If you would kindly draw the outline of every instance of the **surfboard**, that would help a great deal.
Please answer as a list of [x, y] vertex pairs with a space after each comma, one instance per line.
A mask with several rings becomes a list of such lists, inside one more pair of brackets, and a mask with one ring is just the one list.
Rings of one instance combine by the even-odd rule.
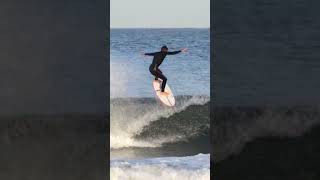
[[167, 106], [172, 107], [175, 105], [175, 99], [173, 94], [167, 82], [165, 89], [165, 93], [166, 92], [170, 95], [162, 95], [161, 92], [161, 86], [162, 80], [153, 80], [153, 86], [155, 91], [158, 98], [163, 104]]

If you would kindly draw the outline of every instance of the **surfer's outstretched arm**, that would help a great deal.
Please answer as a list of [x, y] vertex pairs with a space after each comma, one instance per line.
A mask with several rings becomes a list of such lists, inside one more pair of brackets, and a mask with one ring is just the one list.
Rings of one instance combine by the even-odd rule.
[[183, 51], [180, 50], [178, 51], [167, 52], [168, 55], [174, 55], [179, 53]]
[[177, 51], [167, 52], [168, 55], [173, 55], [178, 54], [178, 53], [187, 51], [187, 49], [185, 48]]
[[158, 53], [156, 52], [152, 53], [144, 53], [145, 56], [154, 56]]

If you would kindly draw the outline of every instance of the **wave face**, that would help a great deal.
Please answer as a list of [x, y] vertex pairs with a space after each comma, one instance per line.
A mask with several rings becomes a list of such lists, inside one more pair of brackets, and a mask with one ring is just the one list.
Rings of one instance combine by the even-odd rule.
[[176, 142], [185, 140], [190, 137], [199, 135], [206, 132], [208, 134], [210, 125], [209, 114], [209, 97], [203, 96], [180, 96], [176, 98], [177, 102], [176, 107], [172, 108], [165, 107], [163, 106], [153, 98], [119, 98], [111, 100], [111, 116], [110, 141], [111, 149], [115, 149], [139, 147], [159, 147], [166, 143]]
[[277, 106], [261, 107], [255, 106], [257, 107], [216, 107], [213, 109], [214, 115], [214, 119], [211, 134], [213, 141], [212, 148], [213, 146], [213, 159], [216, 161], [220, 161], [232, 155], [238, 154], [242, 149], [246, 143], [254, 140], [260, 137], [296, 137], [302, 135], [316, 125], [320, 124], [320, 108], [317, 106]]
[[173, 157], [155, 158], [139, 160], [117, 160], [111, 161], [110, 175], [111, 179], [120, 179], [143, 180], [155, 179], [178, 180], [195, 180], [193, 179], [202, 180], [206, 180], [210, 179], [210, 154], [197, 154], [199, 155], [184, 157]]

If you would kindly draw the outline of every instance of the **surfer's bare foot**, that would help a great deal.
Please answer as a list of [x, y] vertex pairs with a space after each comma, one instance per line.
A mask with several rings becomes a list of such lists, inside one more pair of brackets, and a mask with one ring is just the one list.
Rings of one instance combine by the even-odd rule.
[[160, 94], [165, 96], [169, 96], [169, 93], [167, 92], [160, 92]]

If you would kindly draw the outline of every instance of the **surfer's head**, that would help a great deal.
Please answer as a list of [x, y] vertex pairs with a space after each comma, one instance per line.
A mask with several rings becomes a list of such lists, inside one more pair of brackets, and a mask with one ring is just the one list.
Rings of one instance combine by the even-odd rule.
[[161, 47], [161, 52], [167, 52], [168, 51], [168, 47], [165, 45]]

